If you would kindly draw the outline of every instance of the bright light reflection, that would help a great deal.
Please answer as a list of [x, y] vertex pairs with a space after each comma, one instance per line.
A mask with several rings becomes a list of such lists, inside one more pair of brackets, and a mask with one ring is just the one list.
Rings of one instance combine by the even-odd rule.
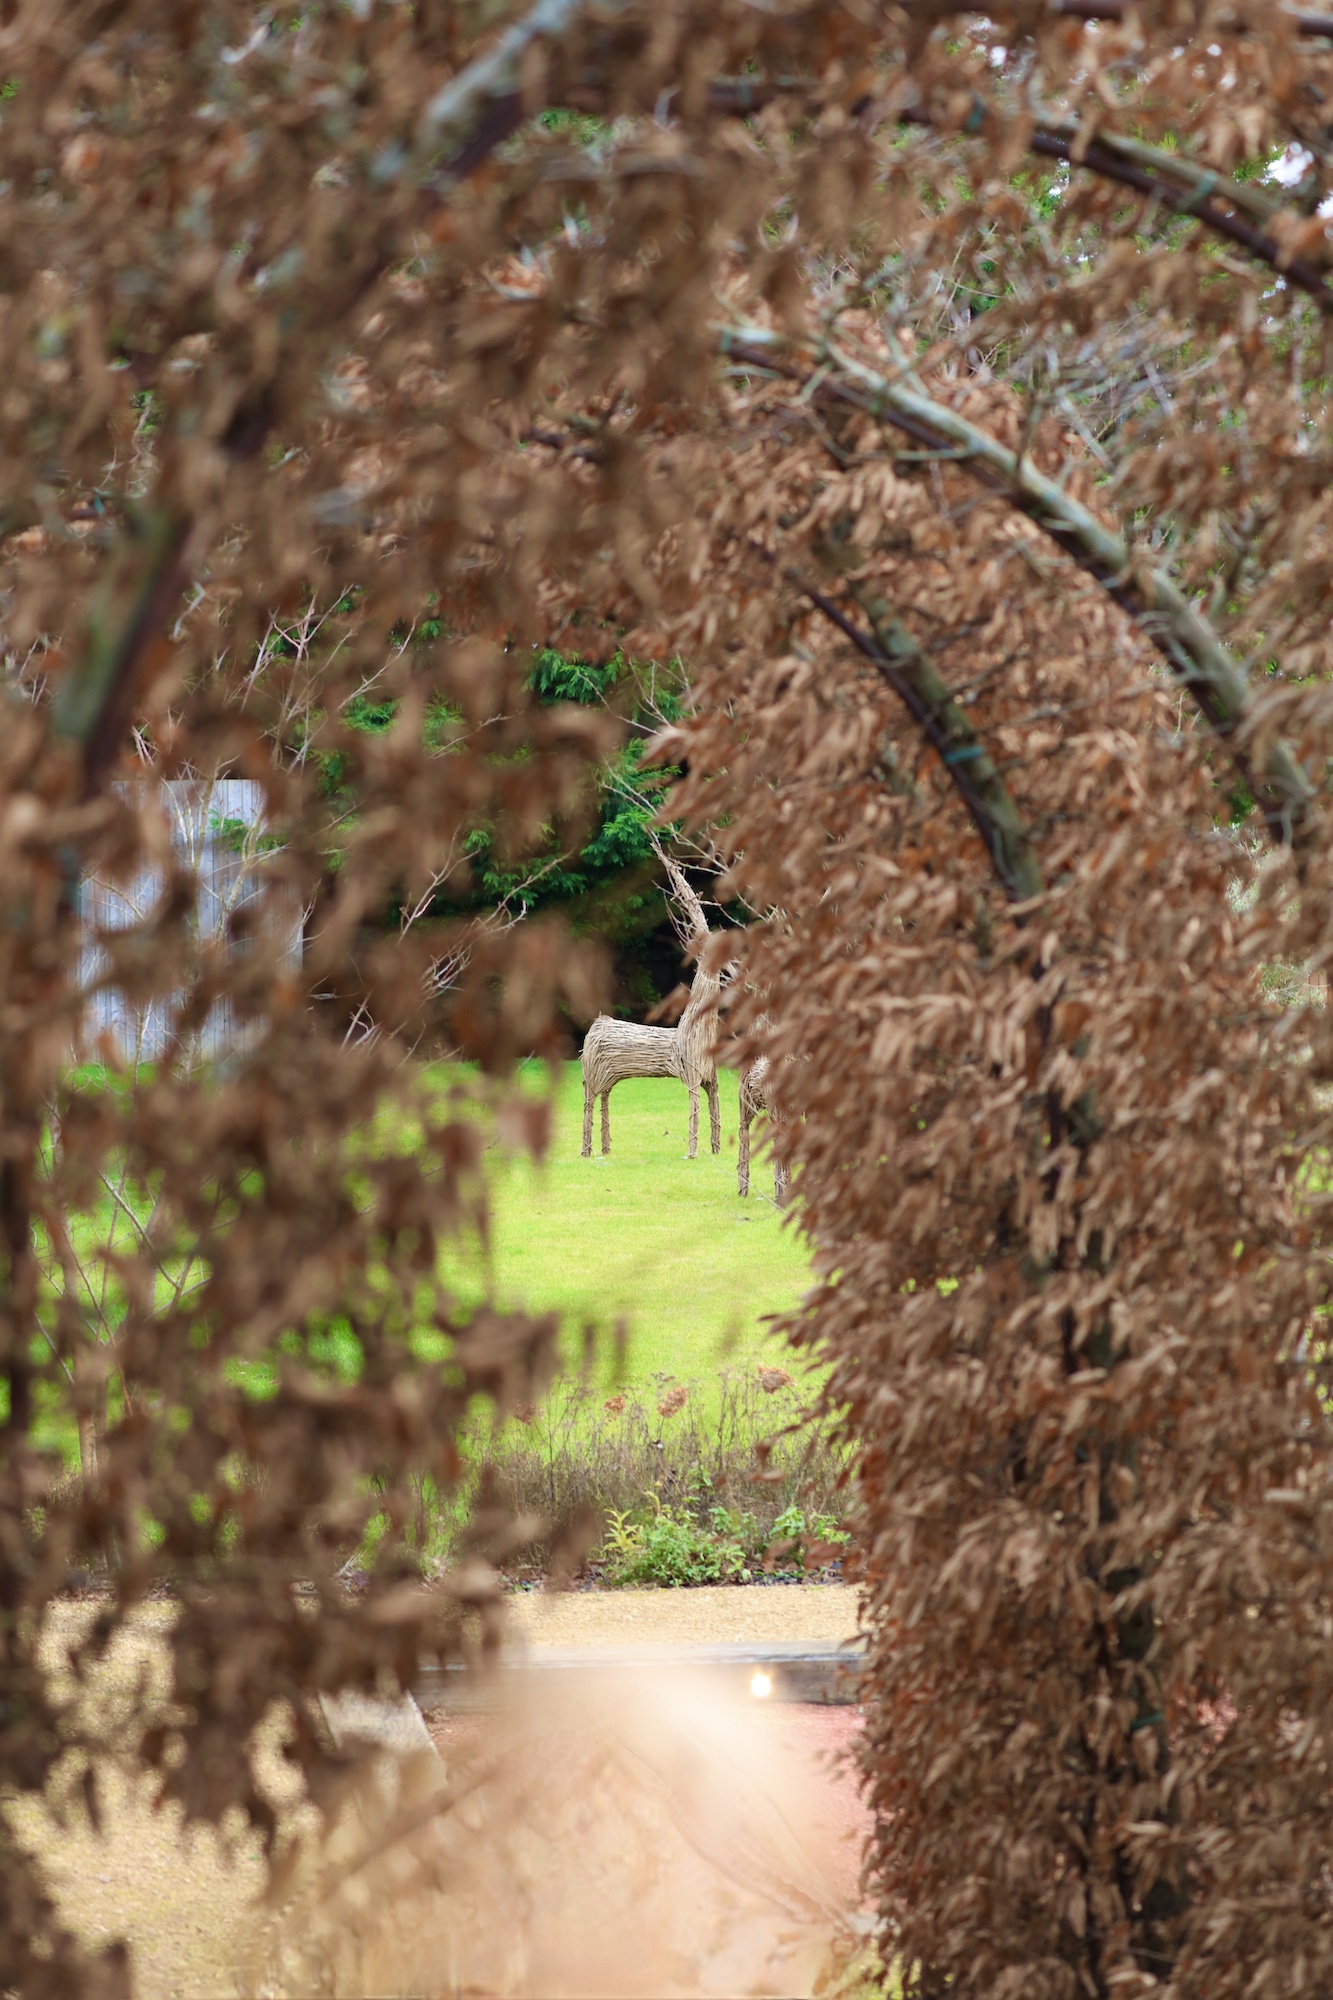
[[1308, 149], [1297, 144], [1290, 144], [1278, 160], [1273, 163], [1269, 170], [1270, 178], [1284, 186], [1294, 186], [1303, 180], [1313, 162], [1313, 157]]
[[761, 1671], [756, 1671], [753, 1675], [750, 1682], [750, 1690], [751, 1696], [757, 1699], [767, 1698], [772, 1692], [772, 1683], [769, 1675]]

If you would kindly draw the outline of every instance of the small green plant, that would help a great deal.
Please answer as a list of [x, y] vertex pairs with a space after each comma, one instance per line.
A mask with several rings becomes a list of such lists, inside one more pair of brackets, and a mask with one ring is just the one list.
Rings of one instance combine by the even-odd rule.
[[281, 851], [283, 843], [278, 836], [260, 831], [252, 823], [238, 817], [209, 813], [208, 830], [217, 840], [225, 852], [237, 855], [269, 854]]
[[804, 1420], [802, 1387], [781, 1369], [744, 1367], [724, 1370], [712, 1386], [657, 1373], [647, 1397], [625, 1388], [607, 1399], [587, 1380], [558, 1382], [540, 1404], [521, 1407], [500, 1438], [477, 1437], [473, 1471], [454, 1495], [424, 1494], [418, 1548], [428, 1573], [456, 1559], [473, 1499], [483, 1479], [490, 1501], [540, 1525], [531, 1543], [504, 1559], [515, 1579], [540, 1576], [566, 1535], [588, 1548], [581, 1522], [601, 1521], [597, 1542], [586, 1557], [590, 1574], [606, 1585], [654, 1584], [669, 1586], [750, 1582], [767, 1575], [797, 1581], [835, 1561], [848, 1539], [837, 1518], [851, 1451], [822, 1425]]
[[[666, 1504], [652, 1491], [638, 1507], [611, 1511], [598, 1556], [604, 1582], [617, 1586], [650, 1584], [669, 1587], [752, 1581], [760, 1571], [793, 1576], [806, 1574], [808, 1553], [825, 1556], [845, 1546], [849, 1537], [832, 1516], [821, 1511], [808, 1515], [798, 1504], [787, 1505], [766, 1530], [751, 1511], [738, 1511], [718, 1502], [700, 1508], [699, 1503]], [[699, 1482], [700, 1500], [707, 1500], [707, 1476]]]
[[619, 1585], [685, 1586], [750, 1581], [752, 1573], [747, 1548], [730, 1532], [731, 1520], [725, 1509], [715, 1508], [706, 1522], [694, 1520], [686, 1509], [665, 1507], [655, 1493], [647, 1496], [644, 1519], [636, 1521], [626, 1512], [615, 1514], [603, 1544], [606, 1581]]
[[825, 1551], [842, 1550], [850, 1539], [835, 1517], [824, 1511], [807, 1512], [793, 1503], [775, 1519], [765, 1550], [767, 1564], [806, 1569], [813, 1557], [815, 1567]]

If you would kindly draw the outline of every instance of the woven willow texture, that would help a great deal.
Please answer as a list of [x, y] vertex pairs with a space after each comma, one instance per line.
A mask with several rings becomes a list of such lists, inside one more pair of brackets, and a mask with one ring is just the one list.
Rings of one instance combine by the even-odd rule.
[[[709, 1102], [711, 1149], [717, 1155], [721, 1145], [720, 1114], [715, 1053], [720, 976], [700, 963], [691, 986], [690, 998], [676, 1026], [670, 1029], [625, 1022], [603, 1015], [596, 1017], [585, 1038], [582, 1053], [584, 1096], [583, 1157], [591, 1157], [594, 1099], [601, 1098], [601, 1154], [610, 1154], [609, 1096], [616, 1083], [628, 1077], [674, 1077], [685, 1083], [690, 1095], [688, 1158], [697, 1158], [700, 1088], [706, 1093]], [[658, 848], [679, 910], [672, 916], [685, 947], [699, 956], [711, 936], [703, 907], [681, 869]]]
[[[770, 1086], [771, 1067], [767, 1056], [761, 1056], [744, 1074], [740, 1083], [737, 1180], [739, 1196], [748, 1198], [750, 1173], [750, 1125], [757, 1117], [767, 1117], [771, 1126], [785, 1122], [771, 1097]], [[790, 1171], [784, 1159], [774, 1156], [775, 1200], [778, 1207], [785, 1206], [790, 1194]]]

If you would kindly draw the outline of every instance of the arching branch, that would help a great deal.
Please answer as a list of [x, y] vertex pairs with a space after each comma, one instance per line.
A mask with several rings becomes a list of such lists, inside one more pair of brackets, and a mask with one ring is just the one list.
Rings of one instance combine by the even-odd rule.
[[1239, 773], [1257, 801], [1273, 838], [1291, 840], [1314, 793], [1307, 776], [1287, 744], [1278, 741], [1269, 749], [1262, 774], [1252, 768], [1242, 736], [1252, 713], [1253, 697], [1246, 674], [1166, 569], [1144, 565], [1127, 541], [1032, 464], [926, 392], [904, 357], [894, 375], [879, 373], [827, 340], [804, 344], [800, 366], [785, 358], [789, 337], [766, 328], [747, 326], [719, 330], [722, 353], [809, 384], [809, 400], [850, 404], [899, 429], [915, 441], [960, 459], [1068, 552], [1140, 626], [1226, 746]]
[[79, 796], [86, 803], [102, 790], [117, 761], [128, 730], [144, 663], [176, 612], [188, 581], [182, 562], [191, 524], [182, 511], [169, 506], [137, 514], [92, 608], [83, 654], [60, 685], [53, 712], [54, 733], [75, 745], [80, 759]]
[[[558, 40], [585, 10], [587, 0], [536, 0], [526, 15], [509, 27], [492, 46], [443, 86], [427, 104], [419, 121], [413, 153], [399, 161], [386, 163], [389, 171], [421, 170], [434, 155], [445, 154], [444, 173], [459, 179], [472, 171], [482, 158], [547, 101], [526, 105], [524, 70], [538, 44]], [[602, 14], [623, 12], [627, 0], [602, 0]]]
[[[1033, 127], [1027, 143], [1031, 153], [1113, 181], [1151, 199], [1172, 214], [1190, 217], [1308, 295], [1322, 312], [1333, 315], [1333, 286], [1326, 271], [1305, 257], [1292, 255], [1268, 225], [1291, 204], [1263, 182], [1242, 182], [1208, 168], [1188, 157], [1114, 131], [1100, 131], [1084, 142], [1077, 120], [1041, 119]], [[465, 178], [541, 107], [598, 113], [609, 109], [605, 87], [595, 74], [544, 93], [540, 104], [518, 86], [516, 64], [501, 62], [499, 45], [441, 92], [436, 102], [445, 105], [449, 122], [436, 139], [456, 138], [455, 149], [436, 171], [438, 179], [448, 184]], [[823, 85], [817, 77], [716, 77], [706, 93], [709, 110], [745, 117], [780, 97], [819, 97]], [[525, 34], [537, 13], [562, 16], [566, 25], [577, 9], [572, 0], [545, 0], [511, 35]], [[919, 102], [902, 107], [896, 114], [900, 123], [931, 130], [938, 124], [929, 107]], [[1333, 16], [1292, 15], [1300, 32], [1333, 38]], [[976, 97], [960, 128], [967, 135], [981, 131], [991, 114], [985, 101]], [[1087, 19], [1120, 19], [1120, 12], [1088, 14], [1073, 6], [1060, 10]], [[677, 93], [673, 90], [658, 108], [668, 114]], [[551, 31], [535, 29], [522, 46]], [[872, 101], [869, 96], [850, 108], [857, 113]]]
[[1023, 904], [1043, 893], [1043, 882], [1030, 839], [1012, 798], [983, 743], [925, 653], [883, 602], [862, 591], [856, 596], [873, 629], [868, 635], [831, 599], [812, 587], [802, 586], [806, 599], [851, 640], [908, 710], [938, 754], [950, 780], [972, 818], [1008, 899]]
[[[1122, 23], [1130, 14], [1133, 0], [1055, 0], [1051, 10], [1058, 17], [1093, 22]], [[1333, 39], [1333, 15], [1279, 8], [1275, 11], [1290, 24], [1293, 32], [1300, 37]], [[949, 8], [949, 12], [981, 12], [979, 8]], [[1222, 22], [1210, 24], [1215, 31], [1228, 25]]]
[[1324, 271], [1307, 259], [1287, 256], [1279, 239], [1245, 219], [1240, 210], [1278, 212], [1283, 205], [1272, 200], [1261, 186], [1244, 194], [1244, 184], [1214, 174], [1185, 159], [1173, 160], [1170, 154], [1112, 134], [1100, 135], [1081, 150], [1076, 135], [1053, 126], [1038, 126], [1030, 139], [1031, 152], [1092, 172], [1151, 197], [1174, 214], [1191, 217], [1238, 246], [1313, 299], [1324, 313], [1333, 314], [1333, 290]]
[[[1095, 23], [1120, 24], [1130, 17], [1136, 0], [1049, 0], [1048, 17]], [[1333, 15], [1281, 7], [1274, 10], [1280, 18], [1289, 23], [1293, 33], [1299, 37], [1333, 39]], [[927, 0], [927, 4], [912, 11], [933, 25], [969, 14], [992, 13], [991, 9], [972, 4], [954, 4], [954, 0]], [[1247, 24], [1243, 17], [1239, 20], [1222, 18], [1208, 23], [1210, 33], [1246, 32]], [[1268, 0], [1257, 0], [1255, 12]]]

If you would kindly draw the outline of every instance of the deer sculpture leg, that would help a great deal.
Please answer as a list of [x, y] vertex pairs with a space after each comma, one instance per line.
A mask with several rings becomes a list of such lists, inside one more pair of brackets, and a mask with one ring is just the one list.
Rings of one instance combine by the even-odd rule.
[[601, 1095], [601, 1151], [604, 1156], [610, 1154], [611, 1148], [611, 1143], [609, 1117], [609, 1104], [610, 1086]]
[[780, 1209], [786, 1206], [791, 1192], [790, 1168], [773, 1144], [776, 1128], [785, 1125], [786, 1119], [774, 1102], [774, 1075], [768, 1057], [760, 1056], [741, 1076], [738, 1095], [739, 1120], [738, 1141], [738, 1195], [747, 1196], [749, 1192], [751, 1146], [750, 1128], [753, 1120], [762, 1115], [767, 1119], [769, 1148], [773, 1157], [775, 1184], [775, 1205]]
[[697, 1083], [691, 1083], [689, 1087], [690, 1107], [688, 1151], [687, 1156], [691, 1161], [697, 1157], [699, 1110], [699, 1089]]
[[593, 1116], [595, 1094], [593, 1089], [591, 1079], [584, 1073], [584, 1114], [582, 1144], [582, 1157], [587, 1158], [591, 1157], [592, 1149]]
[[719, 1089], [717, 1078], [715, 1074], [710, 1083], [704, 1084], [709, 1101], [711, 1150], [714, 1155], [719, 1155], [721, 1148], [721, 1135]]
[[[752, 1121], [762, 1115], [767, 1118], [770, 1152], [774, 1129], [785, 1122], [771, 1101], [771, 1073], [767, 1059], [762, 1057], [741, 1077], [739, 1095], [738, 1170], [738, 1195], [749, 1196]], [[790, 1171], [786, 1164], [774, 1155], [775, 1205], [780, 1208], [785, 1206], [790, 1194]]]

